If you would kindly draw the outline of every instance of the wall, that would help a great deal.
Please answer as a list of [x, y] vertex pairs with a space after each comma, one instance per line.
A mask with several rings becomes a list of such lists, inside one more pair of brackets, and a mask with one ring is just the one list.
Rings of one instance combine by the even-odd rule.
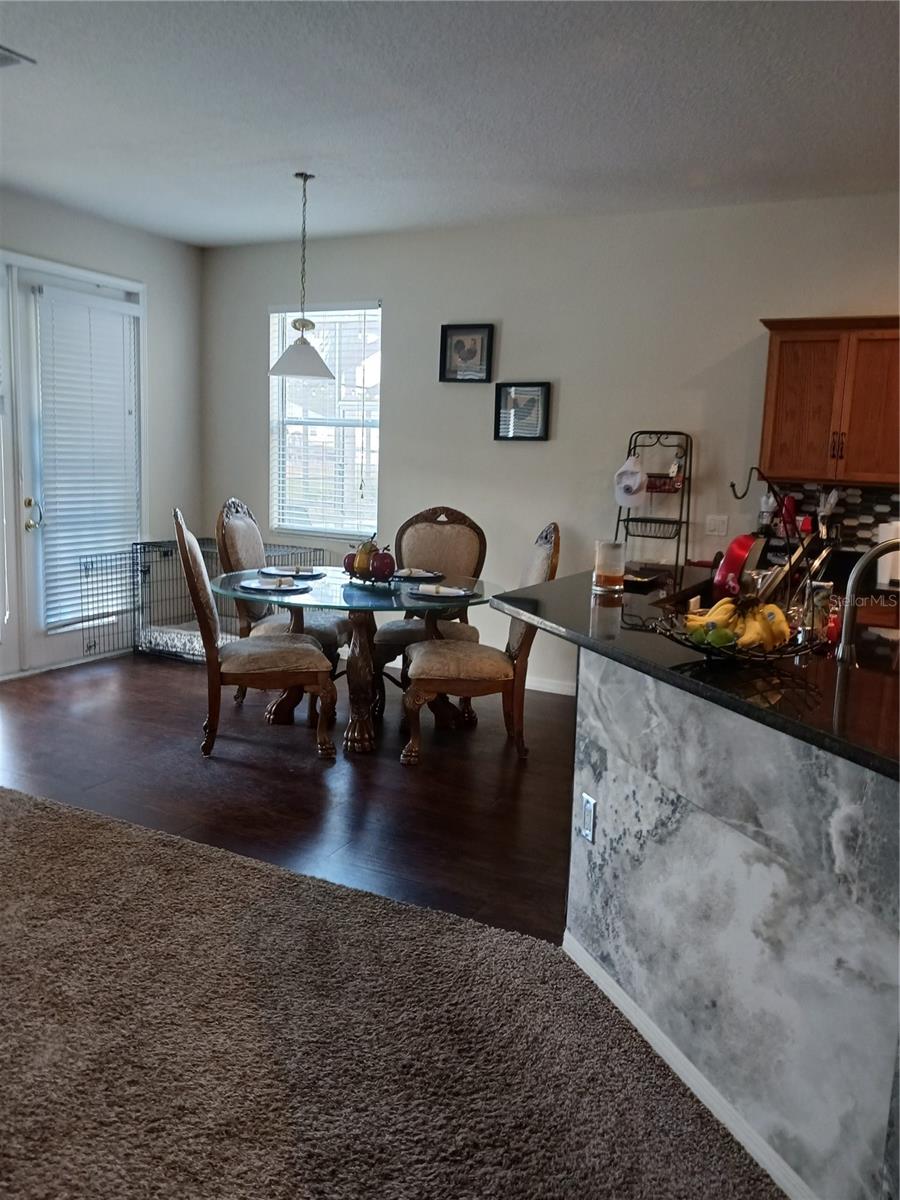
[[0, 193], [0, 244], [4, 249], [78, 267], [119, 276], [145, 284], [147, 301], [148, 394], [144, 399], [147, 406], [149, 478], [144, 480], [150, 537], [172, 537], [172, 506], [178, 502], [189, 512], [198, 510], [201, 501], [199, 361], [201, 272], [201, 251], [177, 242], [105, 220], [50, 202], [4, 189]]
[[[896, 196], [876, 196], [621, 216], [512, 222], [466, 229], [313, 241], [309, 255], [310, 305], [383, 299], [382, 454], [378, 533], [388, 540], [406, 515], [431, 504], [447, 503], [463, 509], [484, 526], [489, 541], [485, 577], [512, 587], [528, 544], [548, 520], [557, 519], [562, 529], [561, 575], [588, 567], [594, 538], [612, 535], [615, 513], [610, 478], [623, 459], [629, 431], [642, 427], [681, 428], [696, 437], [695, 514], [728, 513], [730, 536], [745, 529], [757, 510], [758, 488], [741, 506], [731, 499], [727, 482], [744, 479], [758, 452], [767, 342], [759, 317], [896, 312], [897, 303]], [[244, 497], [264, 523], [268, 514], [266, 318], [269, 305], [297, 306], [296, 245], [270, 244], [205, 251], [203, 302], [203, 440], [205, 453], [204, 526], [211, 530], [216, 509], [229, 494]], [[439, 326], [450, 321], [495, 321], [495, 380], [552, 380], [551, 440], [545, 444], [496, 444], [492, 439], [494, 387], [437, 383]], [[531, 679], [547, 686], [571, 688], [575, 661], [570, 647], [543, 636], [532, 651]], [[475, 618], [487, 640], [503, 645], [505, 622], [482, 609]], [[694, 525], [691, 542], [694, 555], [716, 549]]]

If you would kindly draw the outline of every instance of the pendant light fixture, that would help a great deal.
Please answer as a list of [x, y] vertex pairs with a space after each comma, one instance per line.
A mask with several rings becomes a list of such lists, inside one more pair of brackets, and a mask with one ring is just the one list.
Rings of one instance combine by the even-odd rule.
[[306, 338], [306, 333], [315, 328], [315, 323], [305, 317], [306, 296], [307, 184], [314, 176], [305, 172], [297, 172], [294, 177], [302, 181], [302, 204], [300, 282], [300, 300], [301, 316], [290, 323], [300, 335], [284, 352], [269, 371], [269, 376], [328, 379], [335, 378], [315, 348]]

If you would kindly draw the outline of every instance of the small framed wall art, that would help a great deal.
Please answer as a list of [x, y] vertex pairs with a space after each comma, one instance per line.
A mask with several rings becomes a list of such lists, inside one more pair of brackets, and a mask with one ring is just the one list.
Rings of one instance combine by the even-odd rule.
[[441, 326], [441, 338], [439, 376], [440, 382], [481, 383], [490, 382], [492, 378], [492, 361], [494, 324], [452, 324]]
[[550, 382], [530, 383], [517, 383], [501, 382], [496, 385], [495, 399], [494, 440], [548, 440], [549, 426]]

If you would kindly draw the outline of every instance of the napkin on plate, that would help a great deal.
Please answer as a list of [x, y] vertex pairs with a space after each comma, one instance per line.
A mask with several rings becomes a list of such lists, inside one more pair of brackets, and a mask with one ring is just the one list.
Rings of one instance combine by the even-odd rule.
[[439, 595], [458, 596], [466, 596], [472, 594], [470, 589], [461, 588], [438, 584], [422, 584], [418, 586], [418, 594], [441, 596]]
[[420, 568], [401, 568], [394, 572], [395, 577], [411, 578], [422, 577], [428, 578], [433, 576], [436, 572]]

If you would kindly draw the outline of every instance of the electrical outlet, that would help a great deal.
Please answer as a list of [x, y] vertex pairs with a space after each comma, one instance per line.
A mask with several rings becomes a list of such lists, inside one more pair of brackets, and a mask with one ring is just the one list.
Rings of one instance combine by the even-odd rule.
[[713, 514], [706, 517], [706, 534], [712, 536], [726, 536], [728, 528], [728, 519], [727, 515], [717, 515]]
[[595, 839], [595, 831], [596, 801], [586, 793], [582, 792], [582, 809], [581, 826], [579, 830], [579, 835], [589, 842], [593, 844]]

